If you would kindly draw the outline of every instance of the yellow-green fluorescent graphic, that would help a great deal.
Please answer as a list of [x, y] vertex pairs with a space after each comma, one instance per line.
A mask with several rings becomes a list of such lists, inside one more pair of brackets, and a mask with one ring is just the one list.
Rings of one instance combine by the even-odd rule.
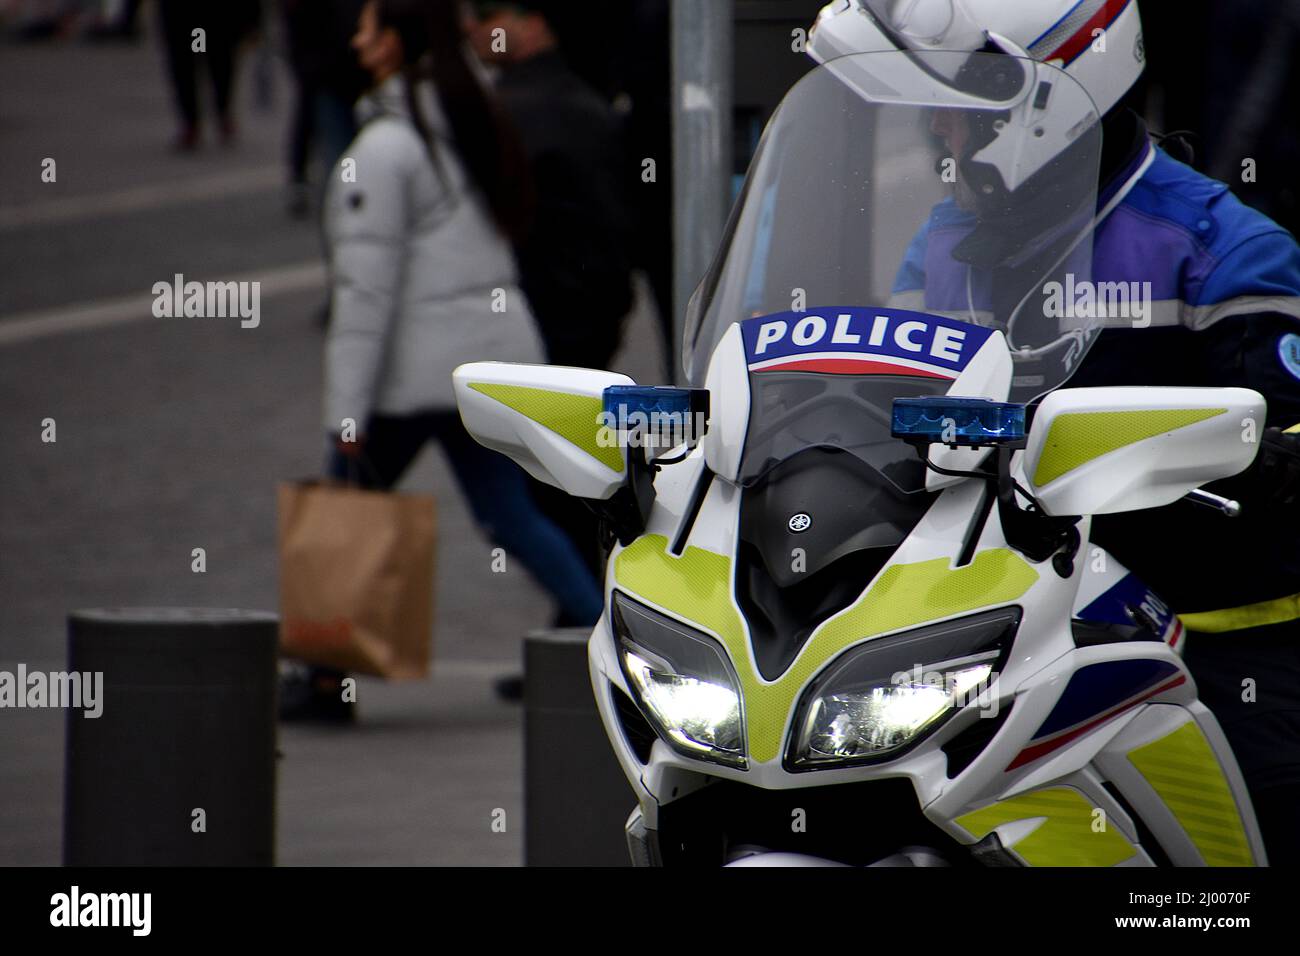
[[1129, 411], [1063, 413], [1053, 421], [1034, 474], [1034, 484], [1042, 487], [1082, 465], [1110, 452], [1145, 439], [1170, 432], [1226, 413], [1227, 409], [1190, 409], [1185, 410]]
[[1134, 846], [1107, 821], [1104, 829], [1094, 828], [1094, 808], [1080, 792], [1071, 788], [1059, 787], [1019, 795], [958, 817], [954, 821], [972, 834], [978, 841], [999, 826], [1016, 821], [1044, 818], [1039, 826], [1010, 847], [1031, 866], [1070, 866], [1109, 867], [1125, 861], [1135, 854]]
[[600, 423], [599, 418], [604, 409], [601, 398], [530, 387], [504, 384], [470, 383], [470, 388], [498, 401], [557, 434], [615, 472], [621, 472], [624, 467], [623, 450], [616, 445], [606, 447], [599, 444]]
[[1129, 752], [1128, 758], [1167, 805], [1210, 866], [1253, 866], [1254, 861], [1235, 800], [1210, 745], [1195, 722], [1190, 722], [1165, 737]]
[[659, 535], [646, 535], [622, 551], [615, 560], [615, 579], [620, 586], [717, 635], [729, 652], [743, 686], [750, 757], [761, 763], [777, 757], [785, 724], [800, 689], [817, 670], [846, 646], [869, 636], [992, 605], [1004, 604], [1020, 598], [1038, 579], [1037, 572], [1013, 552], [1001, 548], [980, 553], [969, 566], [953, 570], [947, 558], [890, 567], [858, 602], [824, 622], [814, 633], [788, 671], [773, 683], [764, 682], [754, 670], [747, 646], [744, 625], [731, 597], [731, 563], [728, 556], [689, 546], [680, 558], [667, 554], [667, 539]]

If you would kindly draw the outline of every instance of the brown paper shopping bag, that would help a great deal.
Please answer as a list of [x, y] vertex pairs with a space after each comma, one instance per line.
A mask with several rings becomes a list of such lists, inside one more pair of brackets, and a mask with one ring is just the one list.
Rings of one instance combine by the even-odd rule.
[[281, 485], [278, 491], [278, 525], [281, 609], [281, 653], [316, 665], [391, 678], [422, 678], [429, 673], [433, 603], [434, 550], [436, 533], [434, 500], [430, 496], [367, 491], [351, 487], [307, 482]]

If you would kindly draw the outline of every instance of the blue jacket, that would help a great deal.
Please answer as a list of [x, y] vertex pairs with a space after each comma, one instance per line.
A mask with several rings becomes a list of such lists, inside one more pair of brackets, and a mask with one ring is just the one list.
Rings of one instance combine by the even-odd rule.
[[[1135, 328], [1130, 318], [1110, 319], [1068, 385], [1074, 387], [1107, 385], [1238, 386], [1254, 388], [1268, 399], [1268, 425], [1289, 427], [1300, 423], [1300, 248], [1289, 232], [1233, 196], [1228, 187], [1193, 170], [1146, 142], [1108, 182], [1101, 206], [1150, 159], [1147, 171], [1096, 231], [1092, 267], [1093, 282], [1151, 282], [1150, 326]], [[1300, 593], [1300, 527], [1291, 527], [1268, 501], [1244, 500], [1246, 515], [1235, 521], [1191, 502], [1151, 511], [1095, 519], [1094, 539], [1112, 551], [1181, 613], [1237, 607]], [[991, 307], [992, 297], [986, 276], [968, 289], [965, 269], [953, 269], [952, 245], [970, 230], [971, 216], [950, 202], [939, 205], [911, 247], [895, 284], [896, 295], [923, 294], [925, 310], [962, 314]], [[1236, 491], [1231, 482], [1220, 491]]]
[[1257, 389], [1269, 400], [1269, 424], [1287, 427], [1300, 423], [1300, 247], [1288, 231], [1234, 197], [1226, 185], [1208, 178], [1156, 148], [1150, 168], [1099, 229], [1092, 267], [1096, 281], [1151, 281], [1154, 306], [1149, 329], [1134, 329], [1128, 323], [1104, 332], [1070, 384], [1145, 384], [1243, 386]]

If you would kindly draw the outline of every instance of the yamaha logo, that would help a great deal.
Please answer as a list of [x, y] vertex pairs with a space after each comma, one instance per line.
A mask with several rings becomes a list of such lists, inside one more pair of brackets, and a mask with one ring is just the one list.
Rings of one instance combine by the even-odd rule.
[[789, 530], [794, 533], [800, 533], [806, 531], [811, 527], [812, 521], [811, 517], [805, 513], [799, 513], [790, 518], [788, 524]]

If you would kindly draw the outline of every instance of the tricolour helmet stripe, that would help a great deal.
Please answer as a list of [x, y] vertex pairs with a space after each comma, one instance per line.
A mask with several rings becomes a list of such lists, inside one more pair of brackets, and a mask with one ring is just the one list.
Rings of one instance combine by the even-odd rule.
[[1056, 48], [1066, 39], [1074, 35], [1082, 24], [1092, 17], [1106, 0], [1078, 0], [1073, 7], [1042, 34], [1030, 43], [1027, 49], [1032, 54], [1037, 55]]
[[1083, 0], [1059, 24], [1030, 46], [1029, 51], [1035, 58], [1045, 61], [1062, 60], [1068, 66], [1088, 49], [1094, 41], [1093, 30], [1106, 29], [1126, 10], [1133, 0]]

